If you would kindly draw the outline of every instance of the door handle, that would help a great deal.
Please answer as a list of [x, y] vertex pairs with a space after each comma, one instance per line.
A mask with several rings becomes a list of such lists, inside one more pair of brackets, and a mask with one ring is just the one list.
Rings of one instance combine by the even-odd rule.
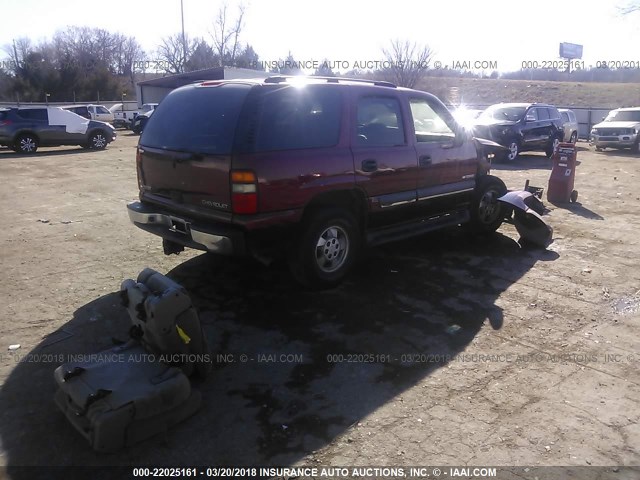
[[373, 172], [377, 170], [378, 169], [377, 162], [375, 159], [367, 159], [362, 161], [361, 166], [362, 164], [362, 170], [365, 172]]
[[423, 155], [419, 157], [419, 166], [428, 166], [432, 164], [432, 160], [430, 156], [428, 155]]

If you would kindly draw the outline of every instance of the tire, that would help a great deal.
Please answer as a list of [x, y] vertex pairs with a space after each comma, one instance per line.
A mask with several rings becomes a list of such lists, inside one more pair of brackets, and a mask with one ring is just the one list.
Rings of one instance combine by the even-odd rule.
[[577, 132], [573, 132], [571, 135], [570, 139], [570, 143], [575, 144], [576, 144], [577, 140], [577, 136], [578, 136]]
[[302, 226], [302, 233], [296, 245], [292, 248], [289, 257], [289, 267], [294, 278], [304, 286], [314, 289], [330, 288], [340, 283], [348, 273], [355, 261], [360, 250], [361, 234], [356, 220], [350, 212], [334, 208], [315, 211]]
[[470, 210], [470, 227], [473, 232], [483, 234], [495, 232], [498, 229], [509, 212], [508, 206], [496, 199], [507, 193], [507, 188], [502, 180], [492, 175], [486, 175], [479, 179], [474, 192]]
[[89, 148], [96, 150], [101, 150], [105, 149], [108, 142], [107, 140], [107, 136], [104, 131], [96, 131], [91, 134], [89, 138]]
[[25, 153], [30, 154], [36, 152], [39, 144], [38, 140], [36, 136], [31, 134], [22, 134], [16, 138], [15, 144], [13, 149], [19, 153]]
[[631, 148], [631, 152], [634, 153], [639, 153], [640, 151], [640, 134], [638, 134], [638, 137], [636, 141], [632, 147]]
[[557, 148], [560, 142], [560, 141], [556, 136], [552, 141], [550, 145], [545, 149], [545, 153], [547, 157], [551, 158], [553, 154]]
[[520, 152], [520, 145], [517, 139], [513, 139], [508, 142], [506, 146], [509, 151], [504, 154], [505, 161], [511, 162], [515, 161], [518, 156], [519, 156]]

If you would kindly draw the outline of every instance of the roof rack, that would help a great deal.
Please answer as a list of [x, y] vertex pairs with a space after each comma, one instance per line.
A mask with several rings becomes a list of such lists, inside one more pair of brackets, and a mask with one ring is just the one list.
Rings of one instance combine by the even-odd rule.
[[274, 84], [281, 83], [285, 83], [291, 79], [298, 79], [302, 78], [312, 80], [324, 80], [328, 83], [353, 82], [363, 83], [392, 88], [397, 88], [397, 86], [391, 82], [363, 79], [359, 79], [339, 77], [311, 76], [301, 76], [281, 75], [279, 76], [275, 76], [269, 77], [264, 80], [264, 83]]

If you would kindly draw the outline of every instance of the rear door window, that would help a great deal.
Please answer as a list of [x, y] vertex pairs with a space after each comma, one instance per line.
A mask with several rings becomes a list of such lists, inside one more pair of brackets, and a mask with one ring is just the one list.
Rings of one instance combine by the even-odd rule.
[[357, 133], [356, 144], [362, 146], [393, 146], [406, 144], [405, 140], [404, 129], [400, 104], [397, 98], [377, 96], [359, 98], [357, 106]]
[[561, 115], [562, 120], [564, 123], [568, 123], [570, 121], [569, 114], [566, 112], [562, 112]]
[[549, 115], [548, 110], [545, 108], [539, 108], [537, 109], [538, 113], [538, 120], [547, 120], [550, 118]]
[[169, 150], [209, 154], [227, 154], [231, 153], [238, 117], [251, 86], [246, 84], [224, 84], [215, 86], [192, 86], [176, 90], [169, 94], [157, 108], [147, 124], [140, 139], [140, 145]]
[[47, 109], [25, 109], [23, 110], [19, 110], [18, 115], [23, 118], [29, 120], [33, 120], [47, 122], [48, 120]]

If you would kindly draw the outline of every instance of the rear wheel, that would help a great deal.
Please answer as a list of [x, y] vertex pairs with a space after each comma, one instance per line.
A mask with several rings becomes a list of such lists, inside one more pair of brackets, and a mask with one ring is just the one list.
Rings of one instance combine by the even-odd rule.
[[102, 131], [98, 131], [93, 133], [92, 133], [89, 139], [89, 148], [96, 150], [101, 150], [106, 148], [107, 143], [107, 138], [106, 134]]
[[349, 212], [338, 209], [325, 209], [312, 213], [309, 219], [304, 224], [302, 234], [289, 257], [289, 265], [294, 278], [303, 285], [313, 288], [326, 288], [334, 286], [341, 282], [352, 266], [358, 253], [360, 245], [360, 232], [355, 219]]
[[546, 148], [545, 152], [546, 156], [550, 158], [557, 149], [560, 142], [560, 141], [557, 137], [552, 140], [552, 141], [550, 145]]
[[38, 139], [34, 135], [30, 134], [21, 134], [16, 140], [14, 148], [15, 151], [21, 153], [36, 153], [38, 146]]
[[479, 233], [489, 233], [493, 232], [499, 228], [508, 212], [506, 206], [497, 199], [507, 193], [507, 189], [503, 181], [496, 177], [487, 175], [480, 178], [476, 186], [470, 212], [471, 219], [470, 226], [473, 231]]
[[571, 143], [575, 144], [577, 141], [577, 132], [573, 132], [571, 135], [570, 139], [570, 143]]

